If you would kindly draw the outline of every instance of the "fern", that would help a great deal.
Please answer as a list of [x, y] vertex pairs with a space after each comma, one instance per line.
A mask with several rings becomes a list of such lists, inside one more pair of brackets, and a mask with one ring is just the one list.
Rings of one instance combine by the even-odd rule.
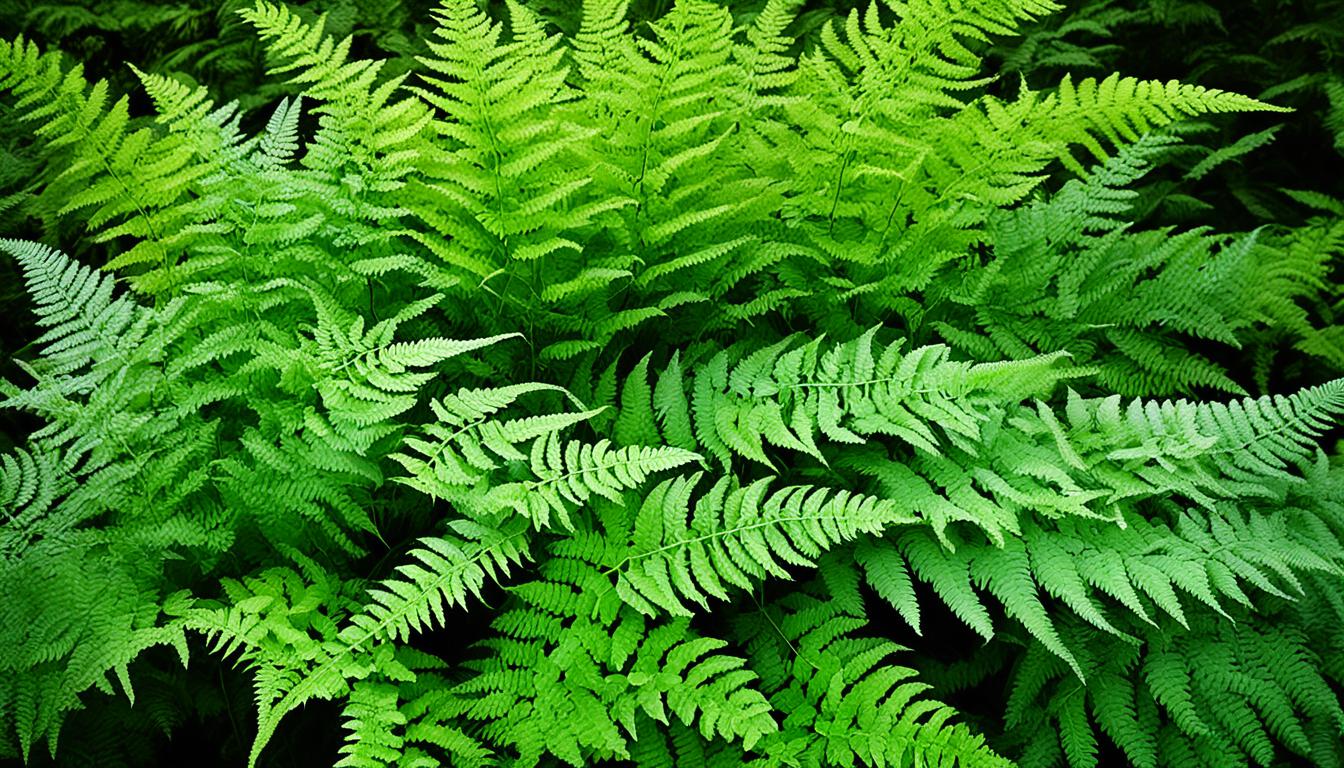
[[[1188, 392], [1201, 387], [1243, 393], [1245, 388], [1224, 369], [1190, 350], [1186, 338], [1205, 339], [1237, 349], [1250, 345], [1271, 328], [1280, 327], [1306, 337], [1319, 337], [1297, 302], [1317, 289], [1320, 268], [1286, 256], [1274, 236], [1261, 231], [1235, 239], [1215, 237], [1199, 230], [1176, 233], [1161, 231], [1127, 232], [1117, 217], [1132, 209], [1135, 194], [1123, 188], [1148, 172], [1150, 159], [1176, 144], [1148, 137], [1094, 170], [1085, 182], [1069, 181], [1056, 196], [997, 218], [990, 226], [998, 233], [994, 258], [984, 270], [968, 273], [945, 286], [947, 298], [956, 305], [975, 308], [972, 313], [948, 313], [955, 321], [935, 320], [934, 325], [954, 345], [980, 358], [1024, 357], [1043, 352], [1068, 351], [1082, 361], [1099, 360], [1102, 382], [1111, 390], [1126, 393]], [[1019, 294], [1036, 297], [1028, 302], [1003, 303], [1000, 297]]]
[[[6, 387], [6, 406], [38, 412], [51, 422], [30, 437], [34, 449], [6, 462], [8, 518], [5, 539], [5, 574], [17, 594], [41, 567], [65, 581], [44, 600], [23, 600], [22, 606], [43, 606], [44, 626], [19, 612], [5, 617], [6, 632], [15, 631], [5, 668], [34, 671], [17, 689], [29, 714], [15, 724], [24, 747], [42, 736], [54, 740], [62, 712], [77, 705], [75, 696], [114, 670], [124, 680], [128, 664], [150, 646], [172, 642], [184, 653], [183, 622], [170, 616], [159, 618], [164, 563], [177, 551], [195, 552], [205, 573], [217, 568], [219, 552], [257, 532], [280, 548], [315, 535], [357, 551], [348, 531], [372, 527], [355, 494], [383, 479], [367, 454], [389, 432], [363, 414], [389, 409], [375, 399], [353, 407], [336, 396], [342, 386], [404, 398], [426, 379], [405, 369], [425, 366], [498, 340], [467, 343], [434, 339], [388, 344], [402, 317], [383, 321], [368, 334], [345, 334], [315, 288], [317, 338], [296, 337], [294, 346], [209, 326], [230, 321], [213, 295], [185, 297], [153, 310], [116, 295], [111, 282], [49, 249], [7, 240], [4, 247], [23, 264], [47, 332], [48, 354], [29, 371], [38, 378], [34, 388]], [[282, 350], [290, 354], [285, 366], [309, 362], [313, 394], [326, 400], [326, 410], [284, 417], [253, 390], [248, 406], [266, 420], [240, 433], [223, 430], [211, 405], [240, 397], [236, 381], [278, 363]], [[221, 514], [228, 504], [266, 510], [241, 521]], [[319, 352], [324, 346], [341, 361], [326, 373]], [[91, 590], [81, 574], [96, 573], [107, 589]], [[51, 643], [63, 634], [70, 638], [55, 657]], [[34, 455], [58, 457], [55, 463], [31, 460]], [[253, 355], [244, 364], [234, 362], [241, 352]]]
[[750, 589], [754, 580], [767, 575], [789, 577], [783, 566], [811, 565], [819, 554], [840, 543], [890, 526], [915, 521], [896, 512], [892, 501], [838, 493], [823, 488], [787, 487], [769, 494], [766, 480], [735, 489], [726, 479], [716, 483], [690, 505], [699, 477], [694, 475], [680, 481], [665, 481], [650, 492], [636, 519], [631, 551], [618, 566], [617, 591], [625, 601], [650, 614], [661, 610], [690, 616], [683, 599], [707, 608], [707, 596], [727, 598], [726, 587]]
[[[1311, 733], [1337, 733], [1340, 727], [1339, 703], [1323, 679], [1313, 671], [1312, 652], [1293, 631], [1222, 622], [1216, 625], [1205, 623], [1180, 640], [1155, 639], [1141, 647], [1111, 643], [1102, 654], [1090, 649], [1098, 675], [1089, 688], [1060, 696], [1050, 712], [1030, 712], [1030, 703], [1059, 673], [1029, 671], [1029, 667], [1050, 663], [1028, 650], [1010, 700], [1010, 716], [1018, 729], [1030, 722], [1039, 726], [1030, 749], [1039, 764], [1049, 764], [1063, 757], [1071, 765], [1096, 765], [1097, 727], [1119, 745], [1134, 765], [1159, 765], [1176, 760], [1201, 765], [1225, 764], [1228, 760], [1270, 763], [1283, 748], [1328, 765], [1331, 748], [1315, 747]], [[1038, 729], [1046, 720], [1059, 723], [1057, 728]], [[1199, 658], [1198, 669], [1189, 660]]]
[[[758, 666], [772, 672], [762, 680], [776, 706], [787, 713], [784, 731], [771, 746], [779, 757], [819, 765], [893, 765], [952, 764], [970, 766], [999, 766], [1011, 764], [990, 750], [963, 725], [947, 722], [955, 714], [949, 707], [921, 696], [928, 686], [915, 680], [915, 670], [895, 664], [892, 657], [906, 650], [886, 640], [858, 636], [855, 630], [865, 624], [861, 606], [846, 607], [836, 593], [816, 595], [814, 590], [797, 592], [780, 601], [777, 608], [744, 614], [735, 622], [742, 641], [748, 645]], [[801, 733], [809, 735], [788, 742], [783, 735]]]
[[[89, 231], [75, 258], [34, 241], [0, 240], [26, 282], [39, 331], [0, 385], [3, 407], [37, 419], [0, 458], [0, 670], [13, 682], [0, 691], [7, 756], [55, 746], [68, 713], [140, 699], [169, 730], [185, 717], [155, 685], [198, 686], [208, 673], [177, 668], [192, 644], [251, 679], [255, 726], [248, 764], [279, 758], [298, 711], [325, 699], [342, 712], [339, 766], [600, 764], [750, 766], [1096, 765], [1114, 744], [1135, 766], [1273, 763], [1292, 755], [1326, 766], [1339, 757], [1344, 510], [1338, 461], [1319, 447], [1344, 413], [1344, 383], [1302, 369], [1339, 360], [1332, 289], [1342, 207], [1331, 194], [1288, 192], [1311, 216], [1241, 232], [1161, 219], [1178, 208], [1197, 216], [1207, 186], [1247, 165], [1280, 129], [1266, 126], [1216, 150], [1193, 143], [1221, 114], [1283, 111], [1255, 98], [1183, 82], [1043, 72], [1058, 63], [1100, 70], [1113, 50], [1072, 43], [1137, 22], [1104, 0], [1049, 28], [1053, 2], [889, 0], [842, 13], [786, 0], [734, 7], [683, 0], [653, 18], [639, 2], [440, 4], [412, 39], [369, 38], [353, 10], [324, 16], [262, 0], [231, 16], [252, 29], [276, 83], [242, 102], [277, 101], [259, 117], [150, 65], [131, 70], [153, 114], [132, 118], [131, 100], [22, 38], [0, 44], [0, 90], [33, 137], [15, 146], [37, 169], [14, 209], [41, 217], [49, 242]], [[995, 39], [1022, 33], [1030, 40], [1007, 68], [1038, 62], [1017, 87], [1005, 89], [982, 59]], [[383, 45], [399, 58], [361, 58]]]
[[190, 220], [190, 186], [227, 157], [227, 150], [239, 141], [233, 108], [211, 110], [203, 94], [162, 78], [142, 76], [167, 121], [191, 121], [199, 127], [189, 134], [178, 132], [157, 136], [147, 127], [132, 129], [126, 97], [109, 104], [108, 82], [85, 83], [80, 66], [67, 70], [59, 53], [42, 53], [37, 46], [21, 37], [0, 47], [0, 89], [12, 90], [27, 120], [37, 124], [33, 131], [42, 141], [46, 152], [60, 158], [63, 169], [47, 182], [36, 205], [48, 221], [80, 210], [90, 226], [101, 228], [112, 221], [121, 224], [99, 235], [105, 240], [128, 234], [141, 239], [123, 259], [125, 263], [152, 263], [166, 269], [177, 256], [163, 241]]

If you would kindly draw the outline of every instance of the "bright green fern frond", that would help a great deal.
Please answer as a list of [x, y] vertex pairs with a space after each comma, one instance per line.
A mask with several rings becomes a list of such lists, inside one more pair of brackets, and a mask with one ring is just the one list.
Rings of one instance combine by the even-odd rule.
[[398, 690], [391, 685], [361, 681], [353, 685], [343, 713], [345, 718], [343, 726], [349, 731], [346, 742], [340, 749], [341, 759], [335, 764], [336, 768], [379, 768], [396, 762], [401, 756], [404, 740], [401, 731], [408, 721], [398, 708]]
[[262, 168], [277, 168], [282, 167], [291, 161], [299, 149], [298, 130], [298, 122], [302, 113], [302, 97], [296, 97], [291, 104], [288, 98], [281, 100], [267, 123], [266, 129], [256, 144], [255, 160]]
[[495, 634], [480, 644], [487, 656], [468, 664], [474, 674], [453, 689], [439, 710], [478, 724], [480, 735], [516, 756], [518, 764], [533, 765], [548, 753], [575, 767], [596, 759], [629, 758], [632, 743], [649, 737], [650, 719], [664, 725], [675, 719], [706, 737], [740, 741], [748, 749], [777, 728], [766, 700], [754, 688], [756, 676], [746, 668], [744, 660], [725, 653], [726, 642], [697, 634], [685, 620], [654, 622], [619, 601], [610, 588], [610, 577], [599, 568], [619, 552], [586, 537], [559, 544], [540, 569], [541, 580], [512, 587], [510, 601], [492, 624]]
[[19, 533], [30, 528], [47, 515], [56, 500], [67, 491], [71, 480], [54, 452], [34, 452], [20, 449], [0, 456], [0, 509], [5, 515], [4, 525], [0, 530], [0, 553], [9, 553], [22, 546], [24, 542]]
[[351, 39], [334, 42], [324, 33], [325, 19], [309, 25], [285, 5], [259, 1], [253, 7], [239, 11], [242, 17], [257, 28], [259, 37], [269, 44], [272, 54], [282, 62], [273, 71], [280, 73], [297, 71], [296, 81], [305, 84], [307, 92], [314, 98], [334, 101], [348, 96], [357, 89], [368, 89], [381, 66], [370, 62], [347, 62]]
[[819, 555], [838, 544], [897, 525], [914, 523], [915, 519], [890, 500], [819, 487], [793, 486], [770, 491], [768, 479], [741, 486], [727, 476], [718, 480], [708, 489], [696, 495], [701, 473], [662, 482], [651, 491], [635, 518], [631, 549], [619, 564], [616, 588], [624, 601], [651, 616], [663, 611], [678, 615], [692, 615], [685, 602], [706, 606], [709, 597], [728, 598], [727, 589], [751, 590], [756, 580], [769, 576], [789, 578], [784, 566], [811, 566]]
[[544, 457], [547, 439], [602, 412], [601, 408], [572, 412], [552, 412], [509, 419], [493, 417], [495, 413], [507, 407], [522, 395], [537, 392], [564, 392], [562, 388], [543, 384], [523, 384], [491, 389], [460, 390], [455, 395], [430, 403], [439, 422], [423, 425], [424, 438], [417, 436], [408, 437], [405, 442], [406, 451], [390, 456], [410, 473], [399, 480], [432, 496], [450, 500], [477, 516], [486, 516], [505, 509], [512, 509], [549, 518], [550, 506], [540, 498], [530, 499], [524, 485], [503, 486], [491, 494], [482, 494], [478, 488], [490, 475], [511, 462], [522, 464], [538, 449], [544, 452], [535, 460], [540, 471], [549, 473], [562, 459], [547, 464]]
[[[1045, 164], [1056, 157], [1081, 175], [1085, 170], [1069, 153], [1070, 146], [1082, 145], [1100, 162], [1111, 156], [1105, 145], [1118, 146], [1137, 141], [1142, 134], [1194, 115], [1235, 111], [1282, 110], [1241, 95], [1175, 82], [1144, 81], [1113, 75], [1101, 81], [1089, 78], [1075, 84], [1067, 76], [1057, 91], [1043, 97], [1025, 89], [1014, 102], [984, 99], [983, 108], [961, 111], [952, 121], [959, 127], [948, 130], [939, 156], [951, 159], [954, 175], [942, 176], [949, 189], [973, 185], [964, 192], [1002, 205], [1021, 198], [1038, 182]], [[974, 136], [971, 144], [960, 144], [968, 137]]]
[[[324, 357], [318, 364], [330, 374], [316, 385], [336, 431], [362, 448], [390, 432], [383, 426], [416, 405], [418, 391], [435, 376], [432, 371], [419, 371], [460, 355], [517, 336], [512, 334], [469, 340], [430, 338], [407, 342], [389, 342], [401, 318], [392, 318], [363, 333], [363, 317], [357, 318], [347, 330], [332, 324], [336, 320], [319, 311], [319, 324], [315, 331], [316, 341]], [[434, 301], [426, 300], [425, 307]]]
[[371, 601], [362, 613], [351, 618], [349, 627], [341, 633], [353, 653], [364, 644], [377, 639], [407, 639], [418, 630], [445, 625], [445, 609], [466, 605], [470, 596], [478, 598], [487, 578], [497, 580], [528, 557], [526, 527], [510, 522], [497, 529], [461, 520], [454, 527], [461, 539], [438, 537], [422, 539], [423, 547], [410, 553], [416, 562], [398, 566], [400, 577], [386, 581], [370, 592]]
[[1309, 462], [1315, 455], [1317, 437], [1335, 424], [1344, 407], [1344, 382], [1336, 381], [1288, 396], [1273, 396], [1222, 403], [1162, 402], [1133, 400], [1122, 410], [1120, 396], [1087, 401], [1072, 396], [1067, 411], [1072, 426], [1083, 431], [1075, 439], [1085, 443], [1102, 440], [1108, 444], [1106, 459], [1119, 462], [1142, 461], [1151, 465], [1150, 477], [1176, 477], [1179, 470], [1189, 482], [1182, 484], [1191, 491], [1208, 482], [1216, 490], [1218, 475], [1238, 484], [1294, 479], [1290, 470]]
[[771, 101], [770, 96], [777, 91], [790, 85], [797, 79], [797, 73], [793, 66], [793, 58], [787, 53], [793, 40], [786, 35], [787, 28], [794, 19], [802, 4], [799, 0], [769, 0], [756, 16], [746, 35], [749, 45], [740, 45], [735, 54], [747, 75], [752, 94], [758, 103]]
[[427, 157], [427, 179], [419, 189], [422, 203], [413, 207], [434, 230], [419, 237], [452, 264], [490, 266], [480, 276], [495, 268], [512, 269], [512, 261], [532, 262], [582, 248], [568, 233], [588, 223], [582, 208], [573, 205], [576, 195], [591, 181], [581, 169], [563, 173], [560, 166], [573, 163], [573, 145], [589, 133], [564, 117], [557, 107], [573, 98], [558, 38], [546, 35], [539, 20], [522, 4], [510, 5], [515, 40], [505, 45], [501, 40], [502, 29], [470, 2], [445, 2], [438, 12], [437, 40], [428, 44], [434, 56], [420, 59], [435, 74], [422, 76], [430, 88], [416, 87], [411, 90], [445, 115], [433, 124], [449, 144], [449, 150]]
[[143, 72], [131, 66], [154, 104], [157, 114], [156, 120], [173, 132], [185, 136], [189, 147], [198, 155], [212, 160], [211, 165], [204, 165], [179, 177], [181, 183], [193, 181], [213, 166], [220, 167], [238, 161], [250, 151], [253, 143], [244, 139], [239, 130], [238, 124], [242, 117], [235, 102], [216, 109], [205, 88], [193, 88], [181, 82], [161, 75]]
[[593, 444], [572, 441], [563, 445], [557, 436], [553, 434], [533, 441], [530, 463], [535, 480], [512, 486], [503, 486], [493, 490], [502, 498], [515, 496], [514, 506], [538, 528], [545, 528], [553, 514], [564, 528], [571, 528], [574, 508], [581, 508], [594, 496], [600, 496], [616, 503], [622, 503], [624, 491], [640, 487], [651, 475], [673, 469], [701, 459], [698, 454], [671, 446], [630, 446], [613, 449], [606, 439]]
[[238, 13], [257, 29], [273, 61], [272, 72], [290, 74], [292, 82], [303, 85], [305, 94], [320, 103], [312, 110], [320, 115], [320, 129], [310, 142], [303, 160], [305, 166], [332, 179], [341, 194], [351, 196], [350, 206], [367, 216], [387, 218], [388, 210], [361, 199], [359, 192], [385, 193], [401, 188], [426, 146], [421, 139], [433, 116], [418, 99], [409, 98], [393, 101], [393, 95], [406, 76], [379, 81], [385, 61], [350, 60], [351, 37], [336, 41], [325, 35], [325, 17], [310, 25], [286, 6], [258, 0], [255, 5]]
[[[972, 450], [981, 439], [981, 425], [992, 418], [1000, 404], [1015, 403], [1033, 394], [1048, 394], [1060, 380], [1087, 372], [1059, 365], [1060, 354], [1020, 362], [971, 365], [950, 360], [946, 346], [925, 347], [902, 353], [900, 342], [875, 346], [876, 327], [853, 341], [824, 348], [820, 339], [798, 346], [790, 339], [736, 358], [731, 349], [720, 353], [696, 374], [692, 389], [695, 436], [707, 450], [726, 465], [735, 454], [771, 467], [765, 448], [766, 444], [824, 459], [819, 442], [858, 445], [870, 437], [892, 437], [919, 451], [936, 456], [943, 453], [945, 444]], [[665, 387], [659, 408], [673, 408], [677, 393]]]
[[1070, 180], [1056, 195], [989, 218], [995, 256], [983, 268], [948, 274], [939, 287], [958, 309], [931, 322], [950, 343], [980, 359], [1021, 358], [1045, 352], [1068, 351], [1079, 364], [1096, 363], [1100, 380], [1109, 390], [1125, 394], [1175, 394], [1210, 388], [1244, 395], [1243, 389], [1223, 369], [1191, 349], [1190, 339], [1207, 339], [1233, 348], [1242, 347], [1268, 315], [1312, 332], [1296, 302], [1312, 278], [1296, 274], [1282, 256], [1270, 252], [1264, 231], [1229, 239], [1197, 229], [1180, 233], [1127, 230], [1119, 217], [1131, 211], [1134, 193], [1123, 188], [1147, 171], [1152, 158], [1174, 145], [1172, 139], [1147, 135], [1092, 171], [1086, 181]]
[[13, 240], [2, 240], [0, 249], [14, 257], [22, 267], [34, 303], [39, 325], [49, 327], [37, 343], [44, 344], [42, 367], [44, 374], [54, 376], [72, 375], [91, 363], [95, 365], [124, 362], [127, 350], [139, 342], [144, 331], [145, 312], [124, 295], [115, 297], [113, 280], [77, 263], [58, 251], [39, 244]]
[[[96, 231], [112, 221], [121, 225], [96, 236], [105, 241], [128, 233], [142, 239], [132, 247], [144, 255], [142, 261], [162, 266], [170, 264], [175, 255], [160, 242], [185, 222], [174, 209], [187, 202], [196, 182], [219, 165], [224, 157], [208, 152], [210, 141], [222, 150], [237, 141], [237, 134], [228, 124], [230, 111], [171, 115], [174, 125], [192, 130], [163, 134], [149, 128], [132, 129], [127, 97], [123, 96], [109, 104], [109, 86], [105, 80], [89, 85], [80, 66], [66, 69], [60, 53], [42, 53], [35, 44], [20, 37], [13, 41], [0, 41], [0, 90], [13, 91], [17, 116], [36, 125], [34, 132], [41, 141], [42, 150], [62, 171], [49, 175], [37, 199], [36, 212], [50, 223], [76, 212]], [[153, 81], [153, 93], [163, 97], [168, 89], [165, 81]], [[164, 99], [165, 107], [181, 106], [181, 99]]]

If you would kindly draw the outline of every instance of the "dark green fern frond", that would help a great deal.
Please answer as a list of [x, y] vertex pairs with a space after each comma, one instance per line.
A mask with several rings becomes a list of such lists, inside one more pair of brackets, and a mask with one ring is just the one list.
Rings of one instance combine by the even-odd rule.
[[[1041, 652], [1029, 648], [1016, 673], [1008, 714], [1013, 737], [1028, 742], [1026, 765], [1097, 766], [1097, 727], [1118, 745], [1135, 766], [1181, 764], [1213, 766], [1251, 761], [1268, 765], [1286, 753], [1327, 760], [1329, 752], [1318, 752], [1310, 733], [1321, 727], [1338, 737], [1344, 730], [1344, 714], [1336, 695], [1318, 673], [1313, 651], [1294, 627], [1242, 622], [1236, 624], [1201, 617], [1188, 634], [1169, 636], [1154, 633], [1143, 646], [1110, 642], [1086, 649], [1089, 667], [1096, 669], [1085, 688], [1069, 677], [1062, 680]], [[1050, 694], [1058, 685], [1071, 689]], [[1043, 696], [1050, 700], [1043, 708], [1038, 705]]]
[[768, 607], [734, 617], [735, 633], [748, 648], [753, 668], [761, 670], [763, 687], [773, 706], [785, 715], [780, 732], [764, 739], [760, 750], [772, 758], [822, 766], [901, 766], [944, 765], [1005, 767], [1013, 764], [990, 750], [981, 738], [962, 724], [950, 723], [954, 710], [923, 696], [930, 686], [917, 680], [915, 671], [894, 661], [905, 649], [885, 639], [863, 636], [860, 630], [866, 623], [861, 605], [847, 608], [834, 598], [812, 590], [795, 592]]
[[1097, 363], [1100, 382], [1109, 390], [1124, 393], [1184, 393], [1206, 388], [1242, 393], [1244, 387], [1206, 357], [1191, 350], [1191, 339], [1207, 339], [1232, 350], [1257, 344], [1268, 327], [1285, 327], [1304, 337], [1320, 338], [1299, 301], [1316, 290], [1331, 247], [1328, 240], [1318, 243], [1326, 252], [1295, 248], [1287, 254], [1274, 235], [1263, 230], [1233, 238], [1214, 236], [1198, 229], [1184, 232], [1130, 230], [1120, 224], [1136, 196], [1124, 188], [1148, 171], [1150, 160], [1174, 143], [1150, 134], [1091, 171], [1086, 181], [1071, 180], [1052, 198], [990, 217], [995, 252], [984, 268], [953, 275], [938, 288], [957, 308], [954, 322], [932, 318], [932, 323], [950, 343], [981, 359], [1018, 358], [1059, 350], [1069, 351], [1080, 363]]

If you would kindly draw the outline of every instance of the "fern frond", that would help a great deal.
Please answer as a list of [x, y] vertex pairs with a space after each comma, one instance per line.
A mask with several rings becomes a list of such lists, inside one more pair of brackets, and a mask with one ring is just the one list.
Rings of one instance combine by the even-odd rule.
[[[529, 500], [522, 485], [484, 497], [474, 491], [477, 485], [509, 462], [526, 462], [536, 442], [544, 452], [547, 438], [602, 413], [601, 408], [570, 413], [554, 412], [505, 420], [491, 417], [523, 395], [535, 392], [565, 391], [557, 386], [541, 384], [524, 384], [491, 389], [463, 390], [443, 400], [430, 402], [439, 422], [423, 426], [424, 434], [434, 442], [413, 436], [405, 441], [406, 452], [393, 454], [391, 458], [403, 466], [410, 474], [398, 480], [433, 496], [451, 500], [482, 515], [509, 508], [548, 516], [550, 508], [541, 499]], [[540, 456], [537, 461], [540, 471], [550, 472]]]
[[514, 586], [508, 606], [491, 625], [495, 633], [480, 644], [488, 655], [470, 665], [474, 674], [453, 689], [440, 711], [481, 724], [481, 735], [514, 753], [522, 764], [534, 764], [547, 752], [574, 766], [598, 757], [629, 757], [631, 742], [648, 736], [635, 730], [642, 715], [664, 725], [674, 718], [707, 738], [739, 739], [747, 749], [777, 728], [763, 697], [752, 687], [756, 676], [744, 667], [744, 660], [724, 653], [725, 641], [698, 635], [682, 620], [655, 623], [617, 600], [610, 588], [610, 577], [600, 570], [615, 552], [590, 539], [574, 539], [558, 545], [540, 569], [541, 580]]
[[115, 221], [118, 225], [96, 235], [102, 242], [131, 233], [142, 240], [133, 246], [137, 260], [166, 268], [177, 256], [163, 241], [191, 219], [182, 210], [192, 211], [191, 195], [200, 179], [217, 169], [239, 139], [228, 109], [211, 112], [199, 90], [188, 96], [182, 87], [162, 79], [150, 79], [151, 91], [169, 111], [165, 118], [176, 130], [163, 134], [146, 127], [132, 128], [127, 97], [123, 96], [109, 104], [109, 84], [104, 80], [89, 85], [80, 66], [67, 69], [59, 52], [41, 52], [37, 45], [20, 37], [12, 41], [0, 41], [0, 90], [12, 91], [17, 98], [15, 106], [24, 120], [37, 124], [34, 130], [47, 156], [60, 159], [61, 171], [49, 177], [37, 200], [38, 211], [50, 223], [76, 212], [96, 231]]
[[[405, 75], [379, 82], [385, 61], [350, 60], [351, 36], [337, 41], [325, 35], [325, 17], [310, 25], [286, 6], [261, 0], [238, 13], [257, 30], [273, 61], [272, 73], [289, 74], [292, 82], [303, 86], [305, 94], [320, 103], [312, 110], [320, 115], [320, 129], [307, 148], [304, 165], [329, 177], [338, 187], [332, 193], [351, 197], [349, 205], [367, 217], [387, 217], [388, 210], [360, 199], [357, 193], [366, 189], [376, 194], [399, 190], [426, 148], [421, 138], [433, 116], [419, 100], [409, 98], [393, 101], [393, 94], [405, 79]], [[350, 176], [341, 172], [350, 167]]]
[[0, 249], [16, 259], [22, 267], [39, 325], [49, 327], [37, 342], [44, 345], [43, 358], [47, 376], [66, 376], [80, 371], [90, 364], [124, 361], [126, 348], [137, 344], [144, 331], [145, 314], [126, 296], [114, 296], [113, 280], [75, 262], [60, 252], [39, 244], [13, 240], [0, 240]]
[[709, 596], [725, 600], [728, 588], [751, 590], [754, 580], [767, 576], [789, 577], [785, 566], [810, 566], [821, 553], [841, 543], [897, 525], [913, 523], [915, 519], [899, 510], [893, 501], [824, 488], [796, 486], [770, 491], [767, 479], [743, 487], [725, 476], [697, 497], [695, 493], [701, 473], [662, 482], [651, 491], [637, 515], [630, 550], [618, 566], [616, 589], [624, 601], [651, 616], [663, 610], [674, 615], [692, 615], [683, 600], [705, 607]]
[[640, 487], [648, 477], [700, 459], [699, 454], [669, 446], [629, 446], [613, 450], [606, 439], [593, 444], [571, 441], [562, 448], [559, 438], [552, 434], [533, 442], [530, 460], [531, 470], [536, 479], [518, 485], [502, 486], [490, 491], [501, 499], [514, 497], [513, 505], [538, 528], [546, 527], [553, 514], [564, 528], [572, 528], [571, 518], [574, 507], [581, 507], [594, 496], [600, 496], [616, 503], [622, 503], [624, 491]]
[[860, 636], [858, 630], [865, 624], [861, 605], [850, 611], [809, 591], [798, 591], [758, 612], [735, 617], [735, 631], [748, 648], [753, 666], [764, 671], [762, 681], [772, 704], [785, 715], [780, 733], [764, 739], [761, 751], [778, 759], [794, 759], [813, 765], [910, 766], [948, 764], [967, 766], [1006, 766], [1012, 764], [989, 749], [981, 738], [964, 725], [947, 722], [955, 713], [950, 707], [922, 696], [930, 686], [917, 680], [915, 670], [896, 664], [894, 657], [907, 650], [886, 640]]
[[[1012, 732], [1035, 750], [1060, 750], [1054, 739], [1063, 740], [1063, 759], [1077, 767], [1095, 765], [1093, 719], [1137, 766], [1165, 765], [1174, 760], [1194, 760], [1198, 764], [1218, 764], [1225, 757], [1269, 763], [1283, 750], [1309, 757], [1315, 751], [1307, 735], [1309, 722], [1323, 722], [1337, 734], [1344, 724], [1337, 696], [1313, 668], [1312, 652], [1296, 629], [1244, 623], [1215, 622], [1202, 617], [1190, 633], [1174, 637], [1154, 636], [1143, 646], [1109, 642], [1101, 649], [1087, 649], [1088, 666], [1096, 670], [1085, 689], [1075, 690], [1076, 681], [1062, 683], [1071, 693], [1046, 694], [1057, 686], [1058, 669], [1027, 679], [1024, 666], [1018, 668], [1010, 703]], [[1049, 698], [1043, 709], [1030, 709], [1043, 696]]]
[[496, 529], [461, 520], [453, 529], [464, 538], [456, 540], [440, 537], [422, 539], [423, 547], [410, 553], [418, 563], [399, 566], [400, 578], [389, 580], [370, 593], [371, 601], [362, 613], [351, 618], [349, 628], [342, 631], [342, 639], [348, 643], [352, 652], [371, 640], [407, 638], [421, 629], [444, 625], [445, 608], [465, 606], [469, 597], [480, 598], [480, 590], [487, 578], [495, 580], [509, 573], [509, 569], [520, 564], [527, 556], [526, 528], [510, 523]]
[[398, 690], [393, 686], [377, 683], [359, 682], [352, 686], [344, 712], [344, 726], [349, 732], [346, 743], [341, 748], [341, 759], [335, 764], [336, 768], [376, 768], [393, 763], [399, 759], [405, 741], [399, 729], [407, 724], [407, 718], [399, 712]]
[[302, 97], [296, 97], [292, 103], [287, 98], [281, 100], [267, 123], [265, 131], [256, 144], [255, 161], [264, 168], [281, 168], [291, 161], [299, 149], [298, 130], [298, 122], [302, 113]]

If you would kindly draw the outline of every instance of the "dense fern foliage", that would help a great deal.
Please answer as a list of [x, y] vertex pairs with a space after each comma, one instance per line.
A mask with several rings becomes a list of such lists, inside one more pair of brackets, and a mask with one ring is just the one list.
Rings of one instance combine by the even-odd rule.
[[[1156, 0], [1128, 3], [1104, 0], [1082, 3], [1025, 27], [1023, 35], [997, 42], [991, 56], [1030, 82], [1048, 82], [1068, 72], [1104, 73], [1113, 69], [1181, 78], [1254, 95], [1297, 110], [1291, 120], [1250, 114], [1211, 116], [1172, 127], [1169, 146], [1149, 158], [1158, 169], [1136, 187], [1133, 218], [1151, 225], [1208, 226], [1230, 233], [1258, 228], [1257, 244], [1277, 251], [1285, 261], [1307, 266], [1298, 259], [1310, 253], [1311, 271], [1325, 279], [1339, 269], [1344, 167], [1344, 62], [1339, 51], [1344, 28], [1344, 4], [1330, 0], [1299, 2]], [[1339, 373], [1342, 364], [1338, 326], [1340, 296], [1337, 279], [1314, 295], [1304, 294], [1295, 313], [1310, 320], [1321, 333], [1291, 331], [1292, 320], [1239, 355], [1258, 389], [1289, 388], [1319, 380], [1321, 370]]]
[[481, 4], [448, 0], [412, 19], [357, 2], [300, 9], [263, 0], [209, 11], [222, 32], [202, 48], [164, 38], [107, 80], [47, 43], [61, 29], [197, 29], [198, 7], [24, 9], [25, 31], [0, 41], [0, 90], [21, 186], [0, 201], [8, 219], [0, 251], [26, 292], [0, 399], [13, 446], [0, 457], [0, 755], [35, 765], [201, 764], [383, 766], [1135, 766], [1344, 765], [1344, 464], [1332, 445], [1344, 406], [1336, 263], [1344, 243], [1344, 203], [1328, 189], [1275, 191], [1307, 214], [1237, 227], [1215, 173], [1274, 138], [1273, 126], [1192, 155], [1189, 137], [1234, 115], [1296, 123], [1276, 96], [1103, 71], [1110, 49], [1081, 40], [1153, 18], [1103, 0], [1066, 11], [1049, 0], [885, 0], [847, 11], [796, 0]]

